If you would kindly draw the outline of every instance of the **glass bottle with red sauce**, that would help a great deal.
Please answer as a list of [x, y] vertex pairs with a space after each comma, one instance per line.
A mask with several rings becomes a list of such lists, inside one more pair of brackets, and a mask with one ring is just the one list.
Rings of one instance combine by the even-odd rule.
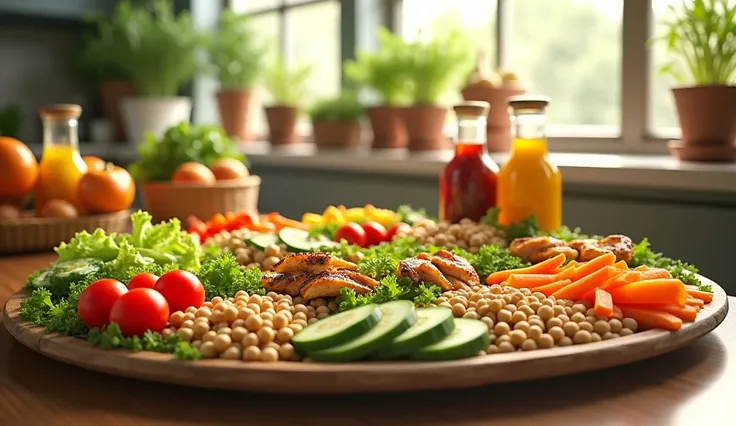
[[496, 199], [498, 166], [491, 158], [488, 153], [486, 143], [487, 134], [486, 125], [486, 117], [490, 107], [487, 102], [477, 101], [468, 101], [454, 107], [457, 118], [457, 128], [455, 140], [455, 156], [445, 167], [440, 178], [440, 220], [456, 223], [465, 218], [478, 222], [486, 213], [488, 209], [495, 207]]

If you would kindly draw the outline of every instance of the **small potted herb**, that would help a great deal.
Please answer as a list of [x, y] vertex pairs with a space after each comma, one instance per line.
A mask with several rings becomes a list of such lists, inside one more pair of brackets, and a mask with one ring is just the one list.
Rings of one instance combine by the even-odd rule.
[[673, 154], [684, 160], [709, 161], [733, 161], [736, 156], [736, 80], [736, 10], [729, 0], [683, 0], [680, 5], [669, 5], [669, 18], [662, 22], [666, 29], [665, 33], [655, 40], [665, 44], [671, 60], [661, 68], [660, 72], [674, 77], [679, 86], [672, 88], [682, 135], [681, 141], [671, 141], [669, 145]]
[[377, 94], [380, 100], [378, 105], [366, 108], [366, 113], [370, 121], [373, 133], [372, 149], [384, 149], [405, 148], [407, 144], [406, 128], [403, 120], [402, 109], [408, 102], [408, 80], [404, 72], [397, 72], [397, 67], [406, 52], [406, 44], [400, 36], [395, 35], [385, 28], [381, 28], [378, 33], [379, 49], [375, 52], [361, 51], [357, 53], [357, 59], [348, 61], [344, 65], [344, 71], [347, 77], [360, 87], [368, 88]]
[[338, 97], [321, 101], [314, 105], [310, 111], [310, 116], [313, 124], [314, 142], [320, 148], [357, 147], [361, 144], [361, 119], [364, 114], [363, 108], [354, 93], [343, 93]]
[[217, 95], [222, 126], [229, 136], [245, 141], [249, 139], [249, 116], [255, 97], [255, 85], [263, 70], [263, 59], [266, 52], [267, 45], [259, 41], [257, 33], [250, 24], [247, 15], [238, 15], [227, 9], [221, 15], [217, 31], [213, 36], [209, 46], [210, 58], [220, 84], [220, 89]]
[[288, 68], [282, 57], [278, 57], [265, 74], [264, 83], [273, 98], [273, 103], [265, 108], [266, 115], [269, 128], [269, 140], [272, 145], [283, 145], [297, 142], [297, 137], [295, 129], [300, 107], [306, 92], [306, 83], [312, 72], [311, 66], [307, 64], [295, 64]]

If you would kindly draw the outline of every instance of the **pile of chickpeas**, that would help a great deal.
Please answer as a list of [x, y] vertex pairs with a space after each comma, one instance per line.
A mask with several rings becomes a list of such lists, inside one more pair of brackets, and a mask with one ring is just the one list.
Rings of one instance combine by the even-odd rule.
[[479, 319], [487, 324], [491, 337], [491, 345], [485, 350], [488, 354], [513, 352], [519, 350], [526, 351], [594, 342], [618, 338], [635, 333], [638, 328], [636, 321], [630, 318], [610, 319], [596, 316], [589, 301], [576, 302], [548, 297], [538, 292], [533, 293], [528, 289], [520, 289], [496, 284], [491, 286], [477, 286], [470, 290], [455, 290], [443, 293], [434, 303], [451, 309], [455, 317]]
[[263, 271], [269, 271], [277, 263], [288, 254], [286, 245], [282, 244], [274, 244], [267, 246], [264, 251], [246, 244], [247, 239], [258, 233], [245, 229], [230, 232], [224, 231], [212, 237], [220, 247], [230, 249], [234, 254], [239, 264], [248, 269], [254, 267], [258, 267]]
[[477, 253], [482, 245], [497, 245], [505, 248], [507, 244], [504, 232], [487, 224], [477, 223], [469, 219], [462, 219], [459, 223], [454, 224], [444, 221], [438, 223], [428, 219], [425, 219], [415, 224], [411, 230], [405, 233], [400, 233], [397, 235], [404, 235], [416, 238], [420, 243], [450, 248], [461, 248], [473, 253]]
[[263, 296], [239, 291], [234, 298], [215, 297], [198, 308], [190, 307], [184, 312], [178, 311], [171, 314], [168, 328], [163, 331], [163, 336], [168, 337], [174, 332], [183, 340], [188, 342], [202, 354], [204, 358], [219, 358], [236, 360], [269, 362], [301, 360], [291, 344], [292, 337], [304, 327], [337, 311], [338, 307], [336, 303], [322, 298], [315, 299], [307, 303], [300, 297], [293, 297], [270, 292]]

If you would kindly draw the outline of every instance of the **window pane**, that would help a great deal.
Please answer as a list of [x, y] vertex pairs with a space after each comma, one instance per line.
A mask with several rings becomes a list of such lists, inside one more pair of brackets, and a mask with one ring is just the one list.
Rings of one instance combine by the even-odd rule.
[[[679, 137], [680, 132], [673, 99], [670, 89], [675, 85], [675, 81], [671, 76], [660, 74], [658, 70], [668, 59], [665, 49], [665, 42], [656, 42], [651, 45], [650, 51], [651, 59], [650, 73], [649, 120], [649, 126], [653, 135], [664, 137]], [[662, 35], [662, 28], [659, 23], [669, 18], [668, 6], [681, 4], [681, 0], [652, 0], [653, 19], [655, 23], [654, 28], [654, 36]]]
[[282, 2], [281, 0], [230, 0], [230, 4], [232, 9], [237, 13], [244, 13], [264, 10], [265, 9], [272, 9], [281, 6]]
[[[276, 12], [252, 16], [249, 23], [252, 26], [255, 33], [260, 35], [263, 41], [269, 44], [268, 56], [265, 63], [269, 65], [273, 62], [280, 49], [281, 41], [279, 32], [280, 20], [280, 14]], [[266, 90], [259, 88], [256, 102], [254, 104], [250, 115], [251, 131], [255, 138], [260, 139], [265, 138], [267, 134], [267, 125], [263, 105], [270, 103], [270, 96]]]
[[550, 134], [615, 136], [619, 133], [620, 117], [621, 60], [622, 0], [559, 0], [551, 1], [529, 0], [515, 0], [510, 2], [512, 22], [508, 69], [517, 73], [530, 84], [530, 91], [552, 97], [549, 109]]

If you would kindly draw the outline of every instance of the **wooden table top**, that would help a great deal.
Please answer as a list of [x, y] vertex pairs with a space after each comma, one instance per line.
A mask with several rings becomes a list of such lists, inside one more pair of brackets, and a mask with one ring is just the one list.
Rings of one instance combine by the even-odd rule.
[[[460, 426], [541, 424], [546, 425], [717, 425], [734, 424], [730, 408], [736, 388], [736, 312], [731, 311], [725, 321], [712, 333], [684, 348], [656, 358], [621, 367], [570, 376], [523, 383], [496, 385], [477, 389], [393, 394], [329, 396], [274, 396], [170, 386], [115, 377], [88, 371], [54, 361], [37, 354], [13, 340], [4, 327], [0, 327], [0, 426], [27, 425], [228, 425], [232, 424], [345, 426], [350, 425], [447, 425]], [[0, 306], [22, 286], [27, 276], [53, 260], [51, 254], [0, 258]]]

